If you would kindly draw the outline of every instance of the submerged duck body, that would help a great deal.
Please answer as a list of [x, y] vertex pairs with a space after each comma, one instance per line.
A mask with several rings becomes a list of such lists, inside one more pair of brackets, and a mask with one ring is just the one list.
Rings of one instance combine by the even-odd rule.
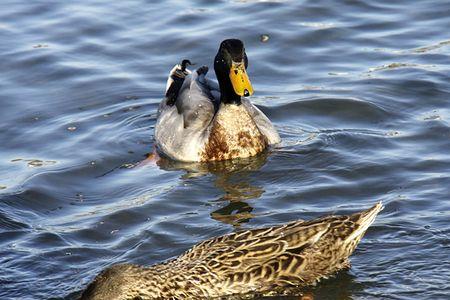
[[88, 287], [80, 299], [200, 299], [222, 297], [238, 294], [258, 293], [267, 294], [274, 291], [311, 285], [337, 272], [350, 266], [348, 259], [367, 230], [383, 207], [379, 202], [370, 209], [347, 216], [329, 216], [309, 221], [298, 221], [282, 225], [238, 232], [203, 241], [175, 259], [149, 267], [144, 267], [128, 264], [114, 266], [103, 271]]
[[170, 158], [182, 161], [202, 162], [224, 160], [241, 157], [241, 158], [253, 156], [261, 152], [269, 146], [280, 142], [280, 137], [268, 118], [244, 96], [254, 93], [246, 72], [248, 63], [243, 44], [240, 40], [231, 39], [223, 41], [216, 56], [214, 66], [218, 82], [211, 81], [206, 76], [208, 69], [205, 65], [192, 72], [186, 68], [190, 62], [185, 60], [171, 70], [166, 89], [166, 96], [159, 106], [157, 122], [155, 128], [155, 139], [158, 150]]

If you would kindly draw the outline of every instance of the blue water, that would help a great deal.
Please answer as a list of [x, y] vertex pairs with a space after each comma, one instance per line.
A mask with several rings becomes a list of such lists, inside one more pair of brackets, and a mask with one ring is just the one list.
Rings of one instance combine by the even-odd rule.
[[[312, 299], [449, 299], [450, 290], [450, 1], [366, 1], [243, 1], [2, 1], [0, 10], [0, 299], [75, 299], [99, 271], [113, 263], [125, 262], [149, 265], [177, 255], [203, 239], [237, 230], [336, 213], [341, 214], [363, 210], [381, 199], [386, 206], [353, 255], [351, 269], [307, 291]], [[231, 36], [244, 40], [249, 58], [249, 75], [256, 92], [251, 98], [273, 121], [284, 140], [280, 146], [254, 158], [207, 165], [145, 160], [152, 151], [157, 106], [162, 97], [169, 69], [183, 58], [211, 66], [220, 41]]]

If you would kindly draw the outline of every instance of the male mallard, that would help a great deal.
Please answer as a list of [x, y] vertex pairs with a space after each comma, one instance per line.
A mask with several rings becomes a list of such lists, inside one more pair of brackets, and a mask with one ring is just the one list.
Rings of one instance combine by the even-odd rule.
[[207, 67], [203, 66], [192, 72], [187, 69], [191, 61], [185, 60], [171, 70], [166, 88], [166, 95], [159, 107], [157, 123], [155, 129], [155, 139], [158, 150], [170, 158], [182, 161], [193, 161], [198, 162], [231, 159], [241, 157], [248, 157], [258, 154], [269, 146], [280, 142], [280, 137], [268, 118], [255, 106], [248, 99], [241, 97], [253, 94], [253, 90], [246, 71], [248, 61], [242, 41], [235, 39], [229, 39], [222, 42], [214, 61], [214, 67], [219, 85], [205, 77], [208, 71]]
[[366, 231], [383, 207], [380, 202], [368, 210], [347, 216], [329, 216], [309, 221], [298, 221], [278, 226], [242, 231], [218, 237], [201, 242], [177, 258], [149, 267], [126, 264], [113, 266], [104, 271], [86, 288], [81, 299], [201, 299], [256, 292], [263, 293], [313, 284], [333, 274], [339, 270], [349, 267], [348, 257], [352, 253]]

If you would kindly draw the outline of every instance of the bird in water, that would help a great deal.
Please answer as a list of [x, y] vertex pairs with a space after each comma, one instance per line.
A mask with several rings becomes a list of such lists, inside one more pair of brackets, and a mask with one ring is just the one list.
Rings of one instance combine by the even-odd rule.
[[253, 95], [253, 88], [247, 74], [248, 61], [243, 42], [237, 39], [227, 39], [222, 42], [214, 61], [214, 68], [219, 84], [205, 77], [209, 67], [203, 66], [191, 72], [188, 67], [192, 63], [188, 60], [183, 60], [181, 64], [175, 65], [171, 71], [167, 83], [165, 97], [160, 104], [155, 129], [155, 140], [158, 151], [171, 159], [189, 162], [200, 162], [215, 161], [254, 156], [264, 150], [270, 145], [276, 144], [281, 141], [279, 134], [266, 116], [245, 97]]
[[221, 298], [232, 295], [251, 295], [257, 293], [267, 295], [315, 284], [322, 279], [331, 276], [340, 270], [351, 267], [348, 258], [352, 253], [368, 228], [374, 221], [377, 215], [383, 208], [382, 203], [378, 203], [370, 209], [347, 216], [328, 216], [308, 221], [301, 220], [277, 226], [240, 231], [203, 241], [175, 259], [148, 267], [129, 264], [116, 265], [108, 268], [98, 275], [82, 294], [81, 300], [148, 299], [190, 299]]

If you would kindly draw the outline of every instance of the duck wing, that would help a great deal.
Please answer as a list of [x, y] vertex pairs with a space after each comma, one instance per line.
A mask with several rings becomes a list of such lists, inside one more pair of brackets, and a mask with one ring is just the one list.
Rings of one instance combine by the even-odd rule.
[[253, 290], [268, 290], [280, 286], [294, 285], [302, 281], [302, 270], [306, 266], [304, 257], [301, 253], [306, 249], [311, 247], [329, 230], [329, 224], [325, 222], [307, 224], [301, 220], [286, 225], [239, 232], [205, 241], [199, 244], [177, 259], [179, 263], [189, 263], [191, 271], [196, 269], [196, 273], [208, 273], [211, 278], [212, 287], [218, 295], [223, 294], [247, 293]]
[[208, 67], [202, 67], [191, 73], [188, 69], [183, 70], [181, 65], [176, 65], [171, 71], [167, 84], [165, 97], [161, 102], [158, 111], [157, 122], [155, 128], [155, 139], [157, 147], [166, 155], [173, 159], [184, 161], [198, 161], [198, 155], [199, 149], [204, 143], [207, 138], [210, 126], [218, 106], [219, 101], [217, 85], [213, 82], [205, 77], [208, 71]]
[[212, 120], [219, 106], [220, 100], [220, 93], [216, 83], [206, 78], [208, 67], [202, 66], [188, 76], [182, 86], [175, 103], [178, 113], [183, 116], [184, 124], [184, 128], [194, 127], [197, 129], [205, 128]]

